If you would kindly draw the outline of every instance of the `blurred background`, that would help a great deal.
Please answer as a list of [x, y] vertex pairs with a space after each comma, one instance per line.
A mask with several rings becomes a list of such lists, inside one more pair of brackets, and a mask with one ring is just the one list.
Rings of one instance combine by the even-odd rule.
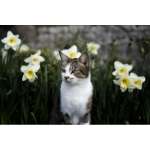
[[111, 42], [112, 38], [116, 38], [116, 43], [120, 44], [118, 50], [120, 55], [121, 53], [121, 57], [125, 57], [133, 55], [135, 55], [134, 51], [133, 50], [131, 54], [131, 49], [136, 49], [136, 45], [132, 44], [129, 50], [127, 46], [130, 42], [129, 38], [138, 39], [136, 38], [149, 37], [150, 35], [150, 25], [0, 25], [0, 33], [1, 39], [5, 37], [8, 30], [10, 30], [14, 32], [12, 33], [19, 34], [21, 38], [27, 36], [26, 42], [24, 43], [28, 45], [32, 48], [37, 49], [43, 48], [43, 46], [46, 46], [52, 48], [50, 49], [55, 49], [55, 41], [56, 41], [63, 37], [64, 39], [68, 39], [72, 37], [72, 33], [75, 33], [78, 28], [80, 31], [80, 36], [83, 38], [88, 38], [88, 41], [93, 41], [97, 43], [101, 44], [101, 49], [98, 51], [101, 53], [107, 53], [107, 44]]
[[115, 39], [115, 44], [119, 45], [118, 46], [117, 50], [120, 58], [127, 58], [131, 57], [134, 61], [140, 65], [141, 64], [141, 60], [139, 54], [137, 50], [138, 49], [137, 44], [134, 43], [133, 40], [137, 40], [143, 38], [141, 37], [146, 37], [146, 38], [150, 37], [150, 26], [148, 25], [67, 25], [63, 26], [59, 25], [54, 26], [48, 25], [18, 25], [14, 26], [13, 25], [9, 26], [0, 26], [0, 37], [1, 39], [5, 37], [8, 30], [10, 30], [15, 34], [19, 34], [22, 39], [26, 36], [28, 36], [27, 37], [24, 43], [28, 45], [31, 49], [42, 49], [45, 45], [53, 50], [58, 48], [55, 43], [62, 38], [66, 40], [72, 38], [72, 34], [74, 34], [79, 28], [80, 33], [80, 37], [84, 39], [85, 38], [89, 41], [97, 43], [101, 45], [101, 47], [98, 51], [99, 55], [103, 55], [108, 53], [108, 44], [111, 43], [112, 39]]
[[[72, 33], [75, 33], [78, 28], [80, 31], [80, 36], [83, 38], [87, 37], [89, 41], [93, 41], [101, 45], [101, 48], [99, 49], [99, 53], [106, 53], [107, 51], [107, 44], [111, 42], [112, 38], [116, 38], [116, 44], [118, 44], [119, 45], [118, 50], [121, 57], [134, 56], [136, 51], [134, 51], [134, 49], [138, 48], [134, 44], [130, 45], [130, 49], [127, 44], [130, 44], [130, 38], [135, 39], [145, 37], [149, 37], [150, 35], [150, 26], [146, 25], [71, 25], [61, 26], [55, 25], [57, 26], [44, 25], [40, 26], [36, 25], [18, 25], [14, 26], [10, 25], [12, 26], [0, 26], [0, 37], [1, 39], [5, 37], [8, 30], [12, 30], [11, 31], [16, 34], [19, 34], [21, 38], [27, 36], [27, 38], [25, 42], [25, 44], [29, 45], [29, 47], [36, 49], [44, 48], [42, 47], [45, 46], [49, 47], [52, 49], [58, 48], [55, 45], [55, 41], [59, 39], [60, 38], [68, 39], [72, 37]], [[131, 54], [131, 50], [133, 50], [132, 53]]]

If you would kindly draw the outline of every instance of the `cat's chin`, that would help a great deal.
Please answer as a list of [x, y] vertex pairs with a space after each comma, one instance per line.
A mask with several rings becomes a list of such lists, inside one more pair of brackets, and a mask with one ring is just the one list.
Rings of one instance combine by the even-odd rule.
[[64, 80], [64, 82], [70, 84], [71, 82]]
[[64, 80], [65, 83], [70, 84], [77, 84], [74, 82], [66, 81]]

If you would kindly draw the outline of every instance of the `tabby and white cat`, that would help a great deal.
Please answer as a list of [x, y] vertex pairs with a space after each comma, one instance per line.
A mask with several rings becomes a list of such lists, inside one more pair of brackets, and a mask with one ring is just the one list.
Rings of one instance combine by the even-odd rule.
[[90, 123], [90, 114], [92, 102], [92, 94], [93, 88], [92, 84], [90, 80], [90, 71], [89, 66], [90, 60], [88, 55], [85, 51], [79, 58], [76, 58], [72, 59], [68, 57], [60, 51], [59, 52], [61, 58], [62, 64], [61, 70], [62, 82], [54, 98], [54, 102], [53, 107], [51, 114], [51, 119], [50, 123], [53, 124], [78, 124], [89, 125]]

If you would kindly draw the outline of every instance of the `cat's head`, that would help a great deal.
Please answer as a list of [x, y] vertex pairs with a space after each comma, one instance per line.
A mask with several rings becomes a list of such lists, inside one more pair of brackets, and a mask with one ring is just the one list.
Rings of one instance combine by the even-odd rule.
[[74, 58], [72, 59], [68, 57], [60, 51], [59, 52], [61, 59], [62, 64], [61, 71], [62, 80], [69, 84], [74, 84], [79, 83], [84, 79], [88, 78], [89, 76], [89, 72], [90, 68], [89, 70], [90, 59], [88, 53], [84, 52], [79, 58]]

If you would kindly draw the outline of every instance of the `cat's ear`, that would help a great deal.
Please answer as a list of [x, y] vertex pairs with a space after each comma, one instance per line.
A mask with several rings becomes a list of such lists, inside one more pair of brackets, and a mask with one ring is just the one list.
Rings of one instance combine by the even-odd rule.
[[70, 58], [68, 57], [60, 51], [59, 52], [59, 56], [60, 54], [61, 60], [62, 62], [66, 61]]
[[90, 60], [89, 56], [87, 52], [85, 52], [79, 57], [79, 61], [85, 65], [85, 66], [89, 66]]

